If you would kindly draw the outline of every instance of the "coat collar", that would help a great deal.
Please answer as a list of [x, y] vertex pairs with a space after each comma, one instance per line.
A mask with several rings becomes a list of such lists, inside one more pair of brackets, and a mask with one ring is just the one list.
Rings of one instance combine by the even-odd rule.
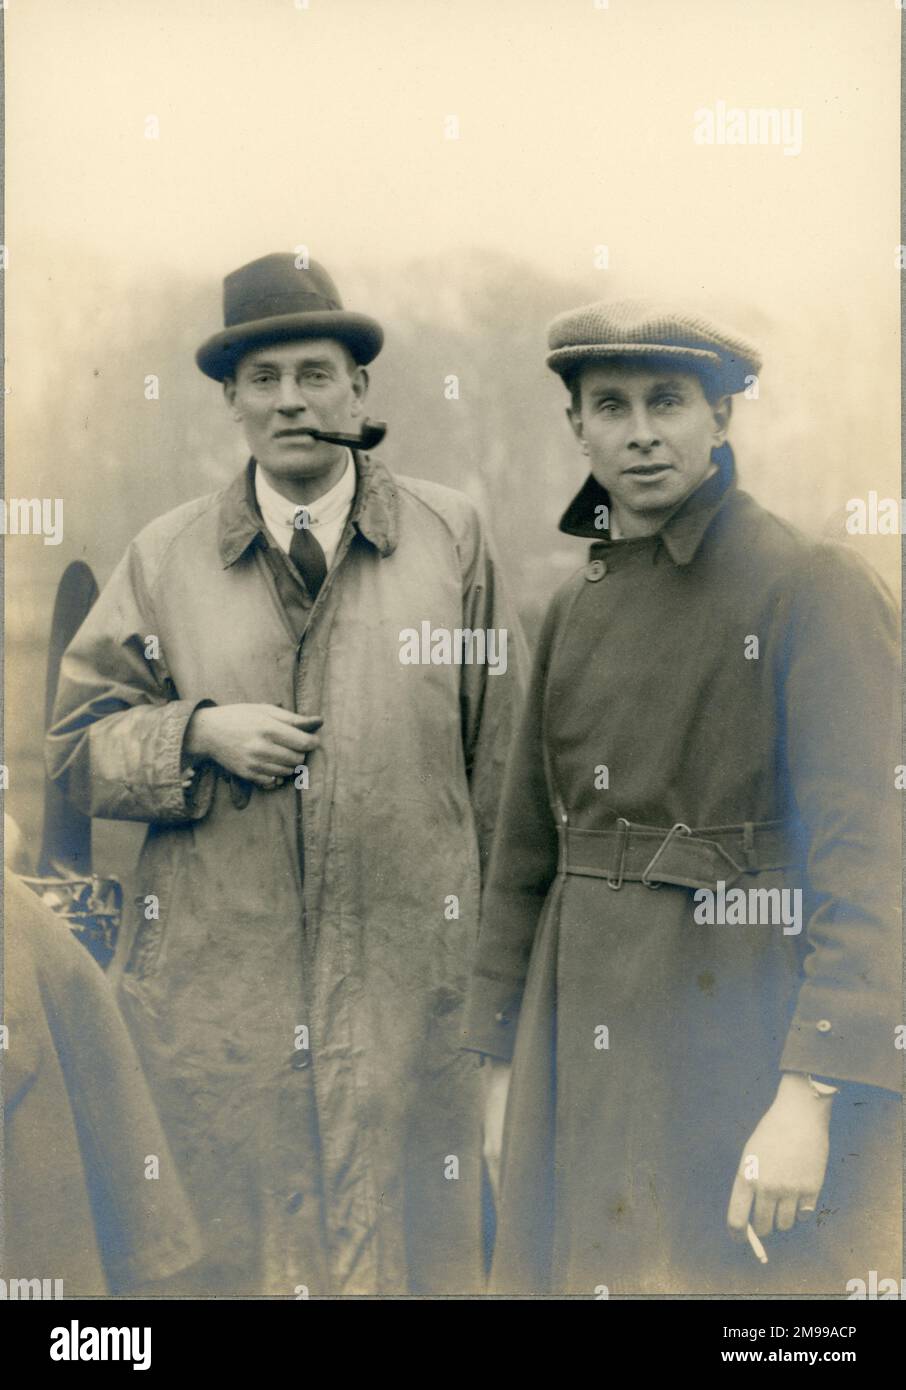
[[[711, 522], [737, 488], [735, 461], [731, 447], [727, 443], [714, 451], [714, 460], [718, 465], [718, 472], [701, 484], [671, 516], [657, 534], [676, 565], [688, 565], [694, 557]], [[610, 538], [609, 531], [595, 526], [595, 508], [603, 504], [610, 507], [610, 494], [590, 475], [562, 516], [558, 529], [568, 534], [592, 539], [604, 545], [617, 545], [621, 543]]]
[[[398, 494], [391, 474], [384, 464], [366, 454], [352, 451], [357, 477], [356, 490], [350, 515], [353, 526], [384, 558], [396, 549], [398, 538]], [[254, 484], [255, 461], [253, 457], [221, 494], [219, 517], [218, 548], [225, 569], [230, 567], [254, 544], [266, 543], [264, 527], [256, 502]]]

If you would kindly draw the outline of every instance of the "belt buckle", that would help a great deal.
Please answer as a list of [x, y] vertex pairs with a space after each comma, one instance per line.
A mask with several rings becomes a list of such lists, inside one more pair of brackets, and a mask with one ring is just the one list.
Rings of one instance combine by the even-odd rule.
[[620, 831], [620, 837], [618, 844], [617, 876], [615, 879], [610, 877], [606, 879], [607, 886], [617, 892], [622, 887], [625, 856], [631, 822], [622, 817], [618, 817], [617, 821]]
[[676, 834], [682, 833], [687, 836], [691, 836], [693, 832], [685, 823], [677, 822], [669, 830], [641, 875], [641, 881], [647, 889], [656, 890], [661, 888], [664, 884], [651, 882], [649, 877], [654, 866]]

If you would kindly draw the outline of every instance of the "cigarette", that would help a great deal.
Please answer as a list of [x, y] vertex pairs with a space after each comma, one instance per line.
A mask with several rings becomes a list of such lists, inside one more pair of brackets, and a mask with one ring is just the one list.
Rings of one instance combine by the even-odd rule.
[[763, 1264], [768, 1264], [768, 1256], [762, 1243], [749, 1222], [746, 1228], [746, 1236], [753, 1252], [760, 1263]]

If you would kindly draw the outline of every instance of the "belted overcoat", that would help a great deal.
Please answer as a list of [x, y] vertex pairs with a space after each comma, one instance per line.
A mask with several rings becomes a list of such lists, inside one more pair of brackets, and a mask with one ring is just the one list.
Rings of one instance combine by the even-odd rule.
[[[561, 522], [562, 530], [593, 539], [587, 564], [557, 592], [543, 625], [525, 713], [508, 768], [467, 1014], [468, 1045], [514, 1065], [507, 1114], [494, 1286], [499, 1293], [843, 1291], [867, 1259], [899, 1261], [887, 1237], [899, 1230], [895, 1099], [903, 1067], [895, 1028], [900, 1017], [898, 624], [893, 602], [873, 573], [846, 547], [809, 538], [773, 516], [737, 486], [732, 451], [718, 453], [719, 467], [655, 536], [617, 541], [594, 526], [609, 495], [590, 477]], [[781, 1069], [839, 1080], [823, 1215], [808, 1228], [773, 1237], [768, 1267], [731, 1242], [724, 1227], [728, 1198], [744, 1145], [776, 1093]], [[727, 893], [745, 890], [745, 910], [727, 909]], [[874, 1164], [887, 1153], [886, 1179]]]

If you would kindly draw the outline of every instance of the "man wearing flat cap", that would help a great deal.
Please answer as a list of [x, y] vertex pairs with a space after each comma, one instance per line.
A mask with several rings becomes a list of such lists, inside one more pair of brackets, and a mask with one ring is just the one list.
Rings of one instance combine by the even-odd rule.
[[486, 1146], [494, 1163], [506, 1110], [493, 1289], [500, 1294], [846, 1293], [847, 1281], [872, 1268], [893, 1275], [900, 1268], [897, 1118], [900, 996], [897, 620], [889, 595], [851, 550], [805, 537], [739, 489], [728, 435], [732, 399], [761, 369], [754, 348], [700, 316], [633, 302], [591, 305], [554, 320], [548, 362], [570, 390], [568, 418], [592, 473], [559, 525], [591, 542], [588, 562], [557, 592], [543, 625], [524, 715], [508, 765], [467, 1012], [469, 1046], [493, 1059]]
[[[462, 1006], [476, 931], [481, 868], [491, 832], [519, 678], [520, 643], [479, 518], [467, 498], [438, 484], [393, 474], [356, 443], [383, 433], [363, 420], [368, 364], [382, 348], [383, 332], [373, 318], [345, 310], [327, 272], [278, 253], [243, 266], [224, 281], [225, 325], [196, 354], [199, 367], [222, 386], [253, 457], [228, 487], [169, 512], [137, 535], [66, 654], [48, 752], [50, 768], [75, 803], [92, 815], [143, 821], [150, 826], [138, 868], [137, 906], [122, 978], [123, 1003], [208, 1246], [194, 1292], [281, 1295], [471, 1292], [482, 1276], [479, 1062], [460, 1049]], [[440, 636], [422, 662], [403, 661], [401, 637], [426, 624]], [[457, 631], [495, 639], [456, 648]]]

